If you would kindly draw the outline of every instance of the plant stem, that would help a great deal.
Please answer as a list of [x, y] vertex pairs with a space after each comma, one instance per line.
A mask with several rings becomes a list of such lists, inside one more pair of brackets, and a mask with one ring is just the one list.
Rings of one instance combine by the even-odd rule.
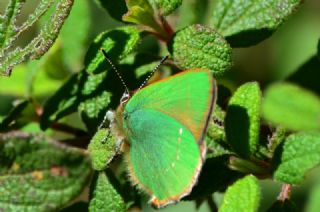
[[292, 189], [292, 185], [290, 184], [283, 184], [281, 190], [281, 191], [278, 196], [277, 199], [278, 200], [282, 202], [286, 202], [284, 201], [291, 198], [290, 197]]

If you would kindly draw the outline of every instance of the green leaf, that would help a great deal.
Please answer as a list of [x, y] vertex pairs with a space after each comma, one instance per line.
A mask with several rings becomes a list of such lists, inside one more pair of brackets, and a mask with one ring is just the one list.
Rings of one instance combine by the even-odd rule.
[[291, 184], [297, 184], [302, 183], [307, 172], [316, 166], [320, 163], [320, 133], [316, 132], [312, 133], [311, 132], [307, 133], [299, 133], [293, 134], [287, 137], [283, 144], [278, 146], [275, 152], [275, 156], [273, 160], [274, 173], [273, 174], [274, 179], [283, 182]]
[[14, 127], [12, 126], [17, 124], [17, 122], [23, 117], [21, 117], [24, 110], [28, 107], [30, 101], [24, 100], [15, 105], [6, 117], [3, 118], [0, 122], [0, 132], [7, 131], [9, 131], [11, 127]]
[[225, 125], [227, 140], [232, 146], [235, 151], [242, 156], [248, 157], [254, 154], [257, 150], [259, 143], [260, 120], [261, 92], [258, 83], [254, 82], [250, 82], [252, 83], [247, 83], [239, 87], [230, 99], [225, 120]]
[[101, 51], [101, 47], [106, 51], [113, 62], [117, 62], [127, 56], [136, 47], [140, 40], [140, 36], [139, 31], [136, 27], [130, 26], [126, 26], [104, 32], [97, 36], [91, 45], [85, 57], [85, 68], [88, 73], [99, 73], [106, 70], [109, 64], [106, 62], [104, 57]]
[[166, 15], [165, 16], [170, 14], [174, 11], [182, 4], [182, 0], [150, 0], [151, 4], [155, 5], [160, 12], [160, 14]]
[[307, 205], [306, 212], [318, 212], [320, 207], [320, 201], [319, 203], [320, 195], [320, 184], [319, 182], [316, 186], [311, 189], [311, 193], [308, 200]]
[[53, 123], [63, 117], [77, 111], [77, 108], [79, 104], [78, 95], [80, 89], [79, 87], [83, 85], [83, 79], [81, 79], [83, 75], [80, 76], [76, 74], [70, 77], [63, 86], [61, 86], [59, 90], [45, 102], [42, 115], [40, 119], [40, 126], [42, 130], [46, 129]]
[[229, 150], [229, 146], [227, 145], [225, 132], [224, 128], [224, 124], [225, 112], [217, 105], [216, 104], [211, 118], [209, 122], [205, 140], [206, 142], [207, 150], [206, 159], [211, 158], [219, 156], [226, 154], [230, 154], [233, 153]]
[[93, 132], [96, 131], [99, 120], [101, 120], [108, 108], [111, 101], [112, 94], [108, 91], [106, 91], [107, 87], [100, 87], [108, 82], [107, 73], [103, 72], [104, 73], [93, 75], [89, 75], [81, 88], [81, 92], [79, 96], [79, 103], [78, 110], [84, 123], [85, 123], [88, 130]]
[[73, 4], [73, 0], [63, 0], [59, 1], [54, 12], [49, 20], [42, 27], [38, 35], [31, 40], [26, 46], [13, 48], [15, 42], [20, 36], [20, 34], [30, 28], [52, 6], [54, 2], [53, 0], [41, 0], [34, 12], [29, 17], [20, 28], [16, 26], [17, 19], [24, 1], [21, 0], [17, 1], [11, 0], [7, 8], [4, 22], [1, 26], [0, 31], [0, 75], [9, 75], [14, 66], [29, 59], [37, 59], [47, 52], [56, 39], [65, 20], [68, 16]]
[[115, 19], [119, 21], [122, 21], [122, 17], [127, 11], [127, 9], [125, 1], [111, 1], [99, 0], [95, 0], [95, 2], [102, 7], [107, 10], [110, 16]]
[[293, 84], [283, 83], [276, 83], [267, 88], [265, 92], [265, 96], [264, 100], [262, 104], [262, 110], [264, 118], [268, 121], [275, 125], [280, 125], [288, 129], [295, 130], [320, 130], [320, 98], [309, 91], [299, 87]]
[[152, 7], [148, 1], [149, 0], [126, 0], [128, 11], [122, 18], [124, 21], [149, 26], [152, 28], [157, 25], [157, 24], [154, 17], [154, 12]]
[[[121, 94], [120, 83], [117, 87], [112, 83], [106, 83], [111, 80], [109, 75], [106, 71], [95, 75], [89, 75], [87, 72], [83, 71], [78, 74], [73, 76], [45, 103], [43, 115], [42, 114], [40, 125], [42, 129], [45, 129], [53, 123], [63, 117], [77, 111], [79, 112], [87, 128], [92, 132], [96, 131], [99, 121], [103, 119], [105, 112], [112, 106], [118, 105]], [[112, 95], [116, 98], [111, 99]]]
[[239, 211], [254, 212], [258, 210], [260, 198], [261, 193], [258, 181], [254, 176], [250, 175], [239, 180], [227, 189], [226, 193], [225, 193], [221, 207], [219, 209], [220, 212], [231, 211]]
[[116, 212], [126, 211], [126, 205], [122, 197], [117, 190], [117, 186], [113, 185], [116, 184], [116, 180], [114, 176], [110, 170], [107, 170], [107, 172], [108, 173], [100, 172], [97, 177], [93, 183], [94, 183], [93, 188], [94, 186], [93, 194], [89, 204], [89, 212], [104, 211], [118, 211]]
[[19, 132], [4, 134], [0, 135], [0, 158], [1, 162], [0, 173], [0, 210], [5, 211], [56, 211], [78, 196], [87, 184], [91, 174], [90, 161], [83, 151], [76, 149], [67, 147], [57, 142], [38, 134], [27, 134]]
[[109, 129], [104, 128], [100, 129], [99, 129], [91, 140], [88, 149], [91, 156], [92, 161], [92, 165], [95, 170], [104, 170], [118, 152], [120, 147], [120, 143], [119, 142], [109, 131]]
[[301, 0], [289, 0], [285, 1], [281, 0], [271, 0], [267, 1], [259, 0], [249, 0], [245, 1], [239, 0], [219, 0], [213, 11], [213, 26], [228, 40], [232, 47], [244, 47], [256, 44], [270, 36], [273, 32], [277, 30], [282, 23], [293, 13], [297, 10], [299, 6], [303, 1]]
[[214, 30], [204, 26], [198, 24], [187, 27], [177, 32], [174, 37], [172, 41], [172, 46], [168, 46], [171, 52], [175, 61], [181, 69], [200, 68], [208, 68], [212, 72], [214, 76], [220, 76], [224, 74], [224, 72], [230, 68], [232, 63], [231, 58], [232, 51], [230, 47], [223, 37]]

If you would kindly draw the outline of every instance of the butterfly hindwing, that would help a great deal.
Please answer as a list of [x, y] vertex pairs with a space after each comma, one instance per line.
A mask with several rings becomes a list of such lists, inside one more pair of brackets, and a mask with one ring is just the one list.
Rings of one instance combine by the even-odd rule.
[[189, 193], [195, 181], [200, 168], [201, 168], [202, 162], [200, 155], [200, 151], [194, 137], [188, 129], [172, 118], [158, 111], [150, 109], [141, 109], [132, 114], [128, 120], [128, 125], [135, 126], [135, 130], [129, 132], [128, 137], [130, 140], [130, 150], [127, 156], [133, 181], [138, 184], [141, 188], [154, 197], [153, 204], [157, 206], [168, 203], [172, 201], [178, 200], [185, 194]]

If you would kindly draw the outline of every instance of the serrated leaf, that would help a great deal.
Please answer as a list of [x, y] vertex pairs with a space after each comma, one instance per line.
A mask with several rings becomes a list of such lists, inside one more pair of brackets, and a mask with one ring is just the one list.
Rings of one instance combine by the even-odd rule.
[[127, 9], [125, 1], [111, 1], [99, 0], [95, 0], [97, 3], [99, 5], [108, 11], [109, 15], [113, 18], [119, 21], [122, 21], [122, 17], [127, 11]]
[[258, 181], [254, 176], [250, 175], [239, 180], [229, 187], [225, 193], [221, 207], [220, 206], [219, 211], [223, 212], [228, 211], [239, 211], [254, 212], [258, 210], [260, 198], [261, 193]]
[[101, 52], [101, 47], [106, 51], [113, 62], [117, 62], [129, 54], [136, 46], [140, 40], [140, 36], [139, 31], [136, 27], [130, 26], [126, 26], [104, 32], [97, 36], [91, 45], [85, 57], [85, 68], [88, 73], [99, 73], [102, 71], [106, 70], [109, 64], [105, 60], [104, 56]]
[[226, 70], [230, 68], [232, 63], [231, 58], [232, 51], [230, 47], [223, 37], [214, 30], [210, 28], [197, 24], [185, 28], [181, 30], [176, 33], [169, 48], [177, 65], [182, 69], [197, 68], [208, 68], [212, 72], [214, 76], [220, 76], [224, 74]]
[[94, 182], [94, 188], [92, 197], [89, 204], [89, 212], [104, 211], [113, 211], [117, 212], [126, 211], [126, 206], [124, 201], [122, 197], [117, 190], [114, 185], [115, 178], [110, 170], [106, 171], [108, 173], [100, 172]]
[[274, 171], [273, 176], [276, 180], [287, 183], [292, 184], [297, 184], [302, 183], [307, 172], [316, 166], [320, 163], [320, 133], [313, 133], [301, 133], [293, 134], [287, 137], [283, 144], [278, 146], [275, 152], [275, 156], [272, 163], [273, 163]]
[[20, 3], [25, 1], [9, 1], [14, 4], [12, 5], [9, 4], [8, 8], [13, 7], [12, 15], [8, 24], [6, 27], [0, 29], [0, 33], [5, 33], [4, 39], [3, 39], [0, 51], [0, 75], [10, 75], [12, 69], [16, 65], [25, 61], [29, 59], [37, 59], [41, 57], [53, 44], [56, 39], [65, 20], [68, 16], [73, 4], [73, 0], [62, 0], [57, 3], [56, 9], [52, 15], [51, 19], [44, 24], [39, 33], [35, 38], [29, 42], [26, 46], [13, 48], [14, 41], [19, 37], [21, 33], [31, 27], [43, 14], [47, 12], [52, 5], [54, 1], [50, 0], [42, 0], [38, 5], [34, 13], [30, 15], [26, 22], [18, 29], [15, 23], [21, 9], [21, 5]]
[[310, 195], [308, 199], [307, 206], [305, 211], [308, 212], [318, 212], [320, 207], [320, 201], [319, 203], [320, 195], [320, 185], [319, 182], [316, 186], [311, 189], [311, 191]]
[[262, 106], [262, 110], [264, 118], [268, 121], [275, 125], [280, 125], [288, 129], [295, 130], [320, 130], [320, 98], [309, 91], [299, 87], [293, 84], [285, 83], [276, 83], [267, 88], [265, 92], [265, 97]]
[[182, 4], [182, 0], [151, 0], [150, 2], [155, 5], [160, 12], [160, 14], [166, 15], [165, 16], [170, 14], [174, 11]]
[[246, 1], [240, 0], [219, 0], [213, 11], [213, 25], [229, 42], [234, 47], [244, 47], [256, 44], [260, 42], [268, 37], [279, 28], [279, 27], [291, 14], [295, 12], [303, 1], [301, 0], [271, 0], [267, 1], [259, 0], [250, 0]]
[[94, 136], [91, 140], [89, 145], [88, 148], [92, 161], [92, 165], [95, 170], [104, 170], [118, 152], [120, 145], [120, 144], [116, 138], [109, 131], [109, 129], [103, 128], [99, 130], [98, 130]]
[[83, 151], [67, 147], [38, 134], [27, 134], [19, 132], [0, 135], [0, 158], [1, 162], [0, 173], [0, 210], [5, 211], [56, 211], [74, 198], [79, 195], [87, 183], [91, 173], [90, 162], [88, 158]]
[[257, 150], [259, 142], [260, 120], [261, 93], [258, 83], [254, 82], [250, 82], [252, 83], [247, 83], [239, 87], [230, 99], [225, 120], [225, 127], [227, 140], [232, 146], [235, 152], [243, 156], [248, 157], [254, 154]]

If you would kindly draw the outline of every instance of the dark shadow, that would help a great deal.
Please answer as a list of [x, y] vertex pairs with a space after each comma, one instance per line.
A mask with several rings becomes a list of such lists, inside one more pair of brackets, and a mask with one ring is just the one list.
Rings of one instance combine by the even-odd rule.
[[82, 202], [78, 202], [71, 205], [67, 207], [60, 210], [60, 212], [87, 212], [89, 211], [89, 204], [86, 202], [80, 201]]
[[230, 90], [228, 88], [221, 84], [218, 84], [218, 94], [217, 103], [222, 109], [226, 110], [226, 109], [228, 105], [229, 100], [232, 94]]
[[291, 200], [287, 199], [284, 201], [276, 200], [273, 204], [266, 212], [295, 212], [302, 211], [302, 207], [301, 210], [298, 210], [297, 206]]
[[271, 165], [272, 165], [271, 169], [272, 167], [272, 173], [276, 171], [278, 167], [281, 163], [282, 162], [281, 159], [283, 151], [284, 142], [280, 143], [276, 148], [272, 159]]
[[246, 109], [237, 105], [230, 105], [228, 108], [226, 115], [225, 122], [225, 127], [226, 135], [228, 143], [230, 143], [235, 152], [244, 157], [248, 157], [250, 154], [249, 133], [250, 128], [250, 123], [248, 114]]
[[228, 36], [227, 35], [226, 39], [233, 48], [245, 47], [249, 47], [250, 46], [255, 45], [269, 37], [273, 34], [274, 30], [271, 30], [267, 28], [263, 28], [261, 29], [255, 29], [243, 31], [234, 35]]
[[187, 196], [182, 199], [186, 200], [192, 200], [205, 198], [213, 193], [218, 191], [223, 192], [231, 184], [239, 178], [244, 175], [232, 170], [227, 167], [229, 156], [225, 155], [226, 156], [220, 156], [215, 158], [211, 158], [206, 160], [202, 169], [199, 177], [198, 182], [193, 188], [191, 193]]
[[305, 63], [296, 71], [290, 76], [286, 80], [289, 81], [299, 85], [305, 88], [313, 91], [320, 95], [320, 81], [319, 83], [320, 77], [320, 59], [316, 55], [311, 58]]
[[112, 1], [100, 0], [95, 1], [99, 3], [103, 8], [107, 10], [109, 15], [113, 18], [119, 21], [122, 21], [122, 17], [127, 11], [127, 9], [125, 1], [111, 0]]

